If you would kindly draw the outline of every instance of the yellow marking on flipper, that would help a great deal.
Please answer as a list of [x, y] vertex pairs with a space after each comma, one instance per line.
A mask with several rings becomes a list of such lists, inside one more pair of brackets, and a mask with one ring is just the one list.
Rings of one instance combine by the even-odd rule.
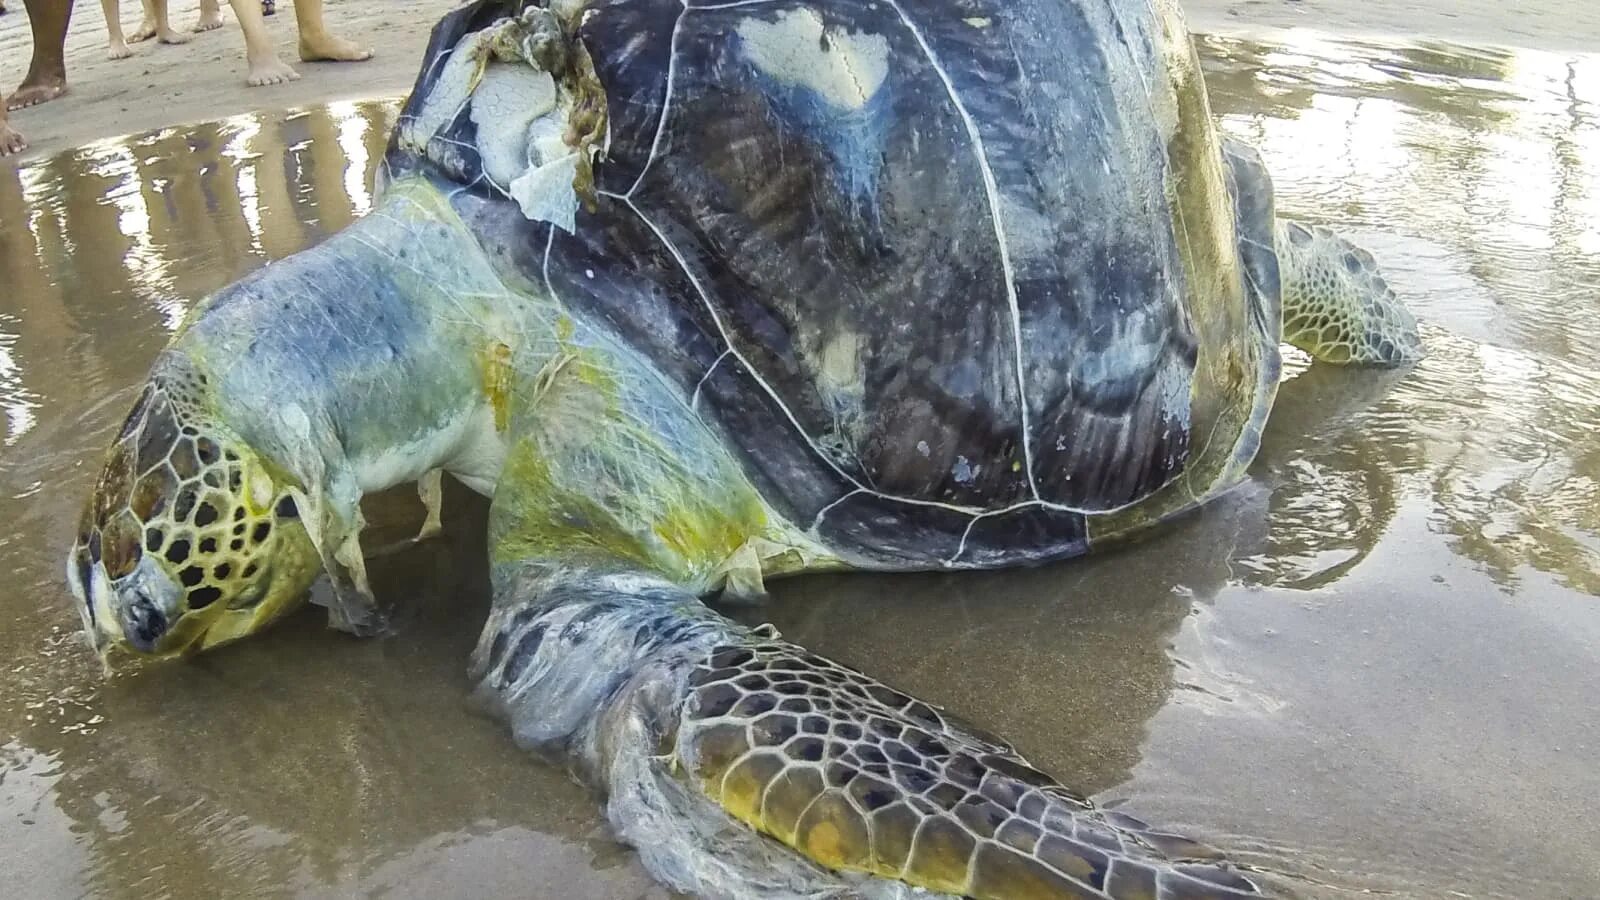
[[496, 431], [503, 434], [508, 428], [513, 372], [511, 347], [501, 342], [496, 342], [485, 351], [483, 374], [483, 387], [493, 412]]

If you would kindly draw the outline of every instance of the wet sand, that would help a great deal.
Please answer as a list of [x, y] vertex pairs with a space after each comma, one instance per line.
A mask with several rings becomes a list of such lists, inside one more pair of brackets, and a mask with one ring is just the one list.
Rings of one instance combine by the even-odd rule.
[[[296, 67], [303, 79], [284, 85], [249, 89], [244, 83], [243, 40], [228, 11], [225, 26], [178, 47], [141, 43], [130, 60], [106, 60], [104, 20], [97, 3], [78, 0], [66, 45], [71, 97], [14, 113], [14, 123], [32, 144], [22, 158], [39, 158], [98, 139], [189, 122], [209, 121], [258, 109], [280, 109], [332, 101], [404, 95], [410, 89], [432, 25], [453, 4], [447, 0], [336, 0], [328, 4], [328, 22], [337, 32], [377, 51], [376, 58], [359, 64], [299, 63], [290, 1], [284, 0], [280, 14], [266, 20], [281, 57]], [[1209, 33], [1245, 32], [1266, 35], [1280, 29], [1310, 29], [1334, 34], [1555, 50], [1600, 49], [1600, 5], [1562, 0], [1426, 0], [1191, 0], [1182, 4], [1194, 31]], [[0, 17], [0, 91], [10, 91], [26, 71], [32, 41], [18, 1], [10, 14]], [[180, 28], [193, 26], [198, 0], [172, 0], [172, 21]], [[137, 25], [138, 2], [123, 3], [125, 30]]]
[[[1210, 36], [1200, 41], [1214, 110], [1226, 129], [1263, 149], [1285, 214], [1339, 225], [1371, 249], [1422, 320], [1432, 355], [1413, 371], [1389, 374], [1312, 367], [1295, 354], [1250, 480], [1215, 504], [1120, 552], [1040, 570], [989, 575], [839, 576], [778, 583], [772, 603], [739, 612], [1003, 734], [1073, 787], [1224, 848], [1288, 897], [1582, 898], [1600, 878], [1600, 716], [1600, 380], [1593, 372], [1600, 277], [1600, 55], [1351, 43], [1294, 33], [1272, 42]], [[482, 502], [452, 491], [446, 537], [372, 565], [379, 595], [404, 606], [395, 637], [362, 643], [328, 632], [314, 610], [226, 651], [105, 681], [82, 646], [59, 568], [78, 503], [150, 360], [197, 296], [331, 234], [364, 210], [395, 105], [384, 101], [269, 113], [112, 141], [0, 171], [0, 515], [0, 556], [9, 572], [0, 607], [0, 866], [36, 897], [387, 896], [662, 897], [630, 855], [604, 836], [592, 801], [562, 773], [531, 761], [466, 704], [465, 655], [484, 616]], [[373, 509], [379, 546], [402, 534], [416, 506], [393, 498]]]

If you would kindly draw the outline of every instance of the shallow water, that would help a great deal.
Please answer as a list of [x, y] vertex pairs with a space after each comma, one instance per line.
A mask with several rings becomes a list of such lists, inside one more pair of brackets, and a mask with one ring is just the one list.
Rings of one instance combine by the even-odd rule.
[[[810, 578], [778, 585], [773, 603], [740, 612], [1001, 732], [1071, 785], [1222, 846], [1290, 895], [1577, 897], [1600, 880], [1600, 712], [1600, 376], [1592, 364], [1600, 339], [1600, 58], [1294, 41], [1292, 45], [1203, 40], [1214, 112], [1267, 155], [1284, 213], [1339, 225], [1373, 250], [1424, 323], [1432, 355], [1412, 372], [1392, 374], [1311, 367], [1295, 355], [1251, 480], [1212, 506], [1124, 551], [1048, 569], [991, 575]], [[0, 554], [8, 573], [0, 605], [0, 867], [36, 896], [204, 897], [239, 894], [600, 897], [665, 896], [600, 829], [593, 803], [561, 773], [524, 759], [497, 726], [467, 709], [464, 660], [485, 610], [480, 503], [454, 491], [447, 537], [372, 564], [378, 592], [403, 606], [397, 636], [364, 643], [328, 632], [311, 611], [237, 648], [104, 681], [81, 643], [59, 566], [81, 498], [137, 383], [193, 298], [329, 234], [362, 212], [395, 106], [378, 102], [248, 118], [98, 144], [0, 177]], [[373, 512], [394, 538], [417, 510], [392, 497]]]

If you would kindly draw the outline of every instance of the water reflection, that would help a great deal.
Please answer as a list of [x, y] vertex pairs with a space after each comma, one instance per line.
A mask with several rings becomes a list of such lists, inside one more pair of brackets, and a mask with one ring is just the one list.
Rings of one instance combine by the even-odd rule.
[[[1600, 334], [1591, 321], [1600, 270], [1600, 57], [1433, 47], [1386, 48], [1315, 39], [1290, 49], [1213, 36], [1202, 40], [1214, 109], [1227, 129], [1260, 145], [1278, 182], [1280, 210], [1309, 219], [1350, 224], [1379, 251], [1395, 282], [1431, 325], [1432, 355], [1369, 420], [1382, 434], [1345, 462], [1302, 459], [1271, 476], [1293, 495], [1298, 481], [1362, 476], [1362, 484], [1315, 488], [1356, 510], [1372, 508], [1380, 491], [1429, 497], [1429, 524], [1510, 591], [1526, 565], [1555, 575], [1572, 588], [1600, 595], [1599, 385], [1589, 365], [1600, 350]], [[1283, 514], [1293, 498], [1274, 506], [1274, 527], [1319, 532], [1330, 510], [1312, 501], [1309, 518]], [[1271, 567], [1285, 558], [1268, 552]]]
[[511, 750], [498, 728], [466, 710], [464, 661], [486, 611], [481, 502], [452, 492], [452, 538], [386, 562], [379, 592], [403, 600], [409, 617], [403, 636], [369, 645], [342, 640], [310, 615], [236, 651], [103, 682], [65, 614], [57, 556], [100, 451], [152, 359], [196, 299], [251, 270], [314, 243], [363, 213], [398, 104], [382, 101], [252, 117], [104, 142], [23, 169], [0, 171], [0, 407], [6, 414], [0, 469], [0, 543], [15, 574], [0, 597], [12, 626], [1, 633], [0, 748], [0, 859], [40, 896], [206, 896], [252, 894], [346, 895], [352, 891], [481, 895], [660, 896], [639, 869], [601, 834], [592, 804], [560, 773], [535, 767]]
[[[1592, 701], [1600, 633], [1600, 378], [1593, 371], [1600, 258], [1600, 58], [1354, 44], [1307, 38], [1288, 47], [1209, 37], [1200, 42], [1215, 110], [1226, 128], [1262, 146], [1287, 214], [1343, 225], [1374, 250], [1424, 322], [1432, 356], [1409, 374], [1317, 368], [1295, 354], [1250, 481], [1221, 501], [1126, 551], [1061, 567], [988, 576], [828, 577], [781, 584], [773, 605], [740, 613], [936, 700], [1006, 736], [1080, 790], [1133, 799], [1139, 809], [1269, 868], [1301, 895], [1373, 888], [1415, 895], [1557, 896], [1600, 868], [1587, 799], [1600, 794], [1600, 738], [1590, 717], [1562, 714]], [[451, 538], [372, 565], [379, 591], [408, 610], [397, 638], [360, 644], [329, 633], [309, 614], [231, 651], [105, 683], [77, 642], [57, 560], [97, 457], [152, 358], [197, 296], [326, 236], [365, 210], [396, 105], [380, 102], [240, 119], [112, 141], [0, 175], [0, 522], [8, 571], [0, 652], [0, 859], [47, 895], [209, 896], [243, 892], [605, 896], [660, 894], [599, 831], [592, 803], [557, 773], [523, 760], [497, 728], [465, 711], [463, 661], [483, 614], [481, 506], [453, 493]], [[1539, 815], [1502, 813], [1527, 796]]]

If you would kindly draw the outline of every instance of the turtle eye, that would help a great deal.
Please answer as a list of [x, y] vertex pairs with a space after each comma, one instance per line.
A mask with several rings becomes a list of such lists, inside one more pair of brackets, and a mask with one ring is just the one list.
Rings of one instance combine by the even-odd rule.
[[279, 500], [275, 508], [275, 513], [278, 518], [283, 519], [291, 519], [298, 518], [299, 515], [297, 505], [291, 496], [286, 495]]

